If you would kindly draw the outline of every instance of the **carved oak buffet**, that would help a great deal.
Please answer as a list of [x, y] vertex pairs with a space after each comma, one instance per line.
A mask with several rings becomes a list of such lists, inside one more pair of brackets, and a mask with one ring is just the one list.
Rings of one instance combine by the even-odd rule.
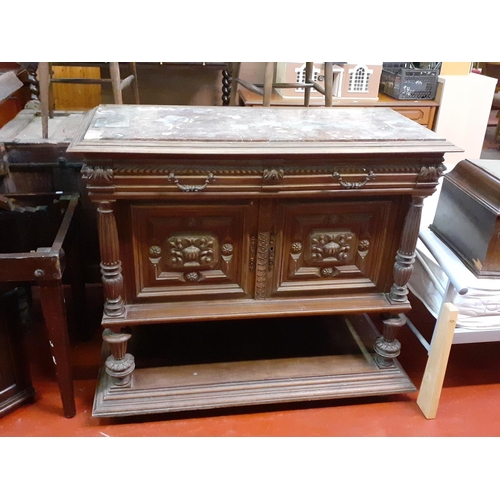
[[[403, 314], [410, 309], [406, 285], [412, 270], [423, 199], [434, 191], [443, 169], [443, 154], [459, 149], [429, 130], [387, 108], [250, 108], [104, 105], [92, 110], [67, 151], [85, 156], [83, 174], [91, 199], [97, 204], [104, 296], [103, 366], [94, 402], [94, 416], [128, 415], [225, 406], [408, 392], [415, 388], [396, 360], [401, 348], [395, 334], [404, 323]], [[366, 326], [373, 332], [373, 325], [362, 313], [383, 314], [383, 330], [360, 356], [317, 356], [230, 362], [191, 366], [135, 367], [134, 355], [126, 351], [132, 326], [196, 321], [348, 315], [343, 322], [359, 341]]]

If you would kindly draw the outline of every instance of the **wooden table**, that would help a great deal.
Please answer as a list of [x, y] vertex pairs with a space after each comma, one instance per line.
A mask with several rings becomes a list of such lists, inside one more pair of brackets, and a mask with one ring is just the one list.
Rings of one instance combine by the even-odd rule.
[[[332, 105], [336, 107], [388, 107], [432, 130], [434, 123], [435, 115], [439, 105], [438, 101], [430, 100], [398, 100], [380, 92], [377, 99], [334, 99]], [[238, 92], [240, 99], [240, 103], [244, 106], [262, 106], [262, 97], [255, 93], [244, 88], [239, 88]], [[279, 94], [277, 90], [273, 89], [273, 93], [271, 99], [271, 105], [276, 106], [303, 106], [303, 97], [291, 98], [285, 98]], [[324, 96], [311, 97], [311, 106], [324, 106]]]
[[[94, 416], [115, 416], [240, 405], [408, 392], [415, 389], [396, 359], [401, 349], [395, 334], [404, 323], [403, 313], [410, 309], [406, 284], [412, 271], [423, 199], [434, 191], [443, 169], [443, 153], [460, 150], [444, 139], [388, 108], [283, 108], [147, 106], [100, 106], [90, 113], [67, 151], [85, 156], [83, 173], [91, 199], [97, 204], [104, 297], [104, 358], [93, 409]], [[147, 325], [218, 320], [234, 337], [242, 334], [240, 325], [223, 321], [325, 317], [345, 318], [335, 325], [335, 340], [349, 336], [360, 352], [350, 351], [346, 358], [331, 350], [323, 355], [306, 356], [294, 351], [291, 355], [187, 365], [146, 366], [126, 348], [132, 333]], [[363, 313], [382, 314], [384, 328], [381, 336]], [[261, 345], [272, 339], [263, 326], [252, 323]], [[316, 335], [305, 327], [301, 341], [310, 344]], [[165, 340], [173, 325], [160, 327]], [[205, 322], [195, 328], [211, 336]]]

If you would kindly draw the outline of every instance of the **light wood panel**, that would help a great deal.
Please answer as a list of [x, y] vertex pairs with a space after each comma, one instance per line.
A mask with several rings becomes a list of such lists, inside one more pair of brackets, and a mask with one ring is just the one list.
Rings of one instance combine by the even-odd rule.
[[[93, 108], [101, 103], [101, 84], [73, 84], [53, 83], [54, 106], [56, 110], [85, 110]], [[101, 78], [100, 67], [53, 66], [53, 78]]]

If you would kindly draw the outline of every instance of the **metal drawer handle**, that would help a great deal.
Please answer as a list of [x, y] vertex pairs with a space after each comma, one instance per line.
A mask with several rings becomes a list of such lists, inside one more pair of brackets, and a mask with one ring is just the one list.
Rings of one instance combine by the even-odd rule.
[[180, 184], [178, 178], [177, 180], [173, 172], [171, 172], [168, 177], [170, 182], [175, 183], [180, 190], [184, 192], [198, 192], [202, 191], [207, 187], [209, 183], [215, 181], [215, 175], [211, 173], [208, 174], [204, 184], [202, 185], [186, 185]]
[[[376, 177], [373, 171], [369, 171], [364, 181], [360, 182], [353, 183], [349, 182], [346, 182], [342, 180], [342, 176], [338, 172], [334, 172], [332, 175], [334, 179], [338, 179], [339, 182], [342, 187], [346, 189], [357, 189], [362, 187], [368, 183], [368, 181], [375, 179]], [[363, 169], [363, 172], [366, 172], [366, 169]]]

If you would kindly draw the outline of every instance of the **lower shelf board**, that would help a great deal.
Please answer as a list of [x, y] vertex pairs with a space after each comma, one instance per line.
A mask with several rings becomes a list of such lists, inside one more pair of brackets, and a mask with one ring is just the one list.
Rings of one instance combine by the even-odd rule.
[[[405, 393], [415, 391], [415, 387], [398, 362], [394, 360], [389, 367], [379, 367], [370, 348], [374, 335], [373, 326], [360, 315], [346, 318], [341, 326], [333, 325], [331, 336], [351, 334], [351, 349], [348, 342], [341, 342], [347, 353], [291, 357], [183, 364], [137, 368], [133, 373], [130, 384], [125, 387], [117, 387], [102, 367], [93, 406], [93, 417], [114, 417], [254, 405]], [[310, 332], [301, 333], [310, 337]]]

